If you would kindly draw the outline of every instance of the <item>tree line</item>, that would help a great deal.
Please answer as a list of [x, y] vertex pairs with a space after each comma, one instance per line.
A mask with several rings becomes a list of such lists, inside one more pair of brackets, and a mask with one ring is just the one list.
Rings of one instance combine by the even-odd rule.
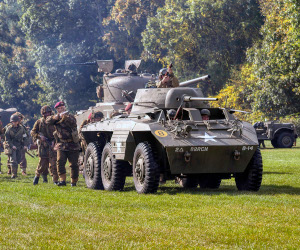
[[295, 117], [300, 111], [299, 65], [300, 59], [299, 1], [293, 0], [121, 0], [0, 0], [0, 108], [15, 107], [27, 116], [34, 118], [39, 115], [39, 108], [46, 103], [52, 105], [59, 100], [64, 100], [71, 111], [89, 108], [97, 101], [95, 88], [103, 82], [95, 67], [75, 66], [59, 66], [68, 63], [93, 61], [99, 59], [113, 59], [117, 68], [123, 67], [126, 59], [143, 59], [141, 70], [153, 73], [172, 62], [177, 76], [182, 81], [207, 74], [212, 75], [211, 84], [200, 85], [206, 95], [221, 97], [218, 105], [253, 111], [252, 115], [246, 118], [253, 120]]

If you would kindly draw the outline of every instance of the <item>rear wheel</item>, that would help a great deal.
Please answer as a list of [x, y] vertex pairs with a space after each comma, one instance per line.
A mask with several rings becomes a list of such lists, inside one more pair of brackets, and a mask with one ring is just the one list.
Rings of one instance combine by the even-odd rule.
[[277, 144], [279, 148], [291, 148], [293, 146], [294, 140], [294, 139], [291, 133], [287, 132], [284, 132], [280, 134], [277, 139]]
[[219, 188], [221, 183], [221, 179], [219, 175], [213, 174], [204, 174], [199, 177], [199, 182], [200, 188], [207, 189], [217, 189]]
[[255, 152], [251, 160], [246, 169], [243, 173], [240, 173], [236, 174], [235, 179], [236, 185], [238, 189], [238, 190], [253, 191], [258, 191], [260, 188], [262, 180], [263, 169], [261, 153], [259, 147]]
[[103, 186], [101, 176], [101, 156], [103, 147], [99, 144], [96, 142], [92, 142], [91, 144], [90, 142], [86, 150], [84, 158], [84, 164], [83, 173], [85, 181], [86, 184], [88, 188], [93, 189], [103, 189]]
[[124, 187], [126, 176], [125, 172], [123, 168], [123, 163], [125, 162], [118, 160], [116, 160], [112, 152], [111, 145], [110, 143], [107, 143], [103, 149], [102, 155], [101, 168], [101, 176], [104, 189], [109, 191], [118, 190], [122, 190]]
[[153, 152], [150, 145], [146, 142], [142, 143], [139, 143], [136, 148], [134, 153], [133, 162], [133, 178], [136, 190], [139, 194], [146, 193], [153, 193], [157, 192], [157, 190], [159, 183], [159, 169], [154, 157]]

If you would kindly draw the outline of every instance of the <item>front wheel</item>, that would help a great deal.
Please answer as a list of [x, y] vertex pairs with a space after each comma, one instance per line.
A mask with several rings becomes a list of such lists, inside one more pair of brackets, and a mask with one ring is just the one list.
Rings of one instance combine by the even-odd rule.
[[154, 158], [152, 149], [150, 145], [146, 142], [142, 143], [139, 143], [136, 148], [134, 153], [133, 162], [133, 178], [136, 190], [139, 194], [146, 193], [153, 193], [157, 192], [157, 190], [159, 183], [159, 171], [158, 166]]
[[103, 146], [96, 142], [91, 142], [87, 147], [84, 158], [84, 162], [83, 173], [85, 181], [86, 184], [88, 188], [93, 189], [102, 189], [103, 191], [103, 186], [101, 178], [101, 157]]
[[126, 176], [125, 172], [123, 168], [123, 161], [117, 160], [115, 158], [112, 152], [111, 144], [107, 143], [104, 148], [102, 153], [101, 170], [101, 176], [104, 189], [109, 191], [118, 190], [123, 190], [125, 184]]
[[235, 176], [235, 180], [238, 190], [251, 191], [258, 191], [260, 188], [262, 180], [263, 169], [261, 153], [259, 148], [258, 147], [254, 154], [246, 169], [243, 173], [237, 173]]

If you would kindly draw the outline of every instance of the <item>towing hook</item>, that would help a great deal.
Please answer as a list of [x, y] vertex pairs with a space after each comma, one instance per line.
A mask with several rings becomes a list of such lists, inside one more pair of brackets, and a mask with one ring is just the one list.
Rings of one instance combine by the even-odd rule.
[[240, 152], [237, 150], [235, 150], [234, 153], [234, 158], [235, 160], [239, 160], [240, 158]]
[[186, 151], [184, 155], [184, 156], [186, 162], [190, 162], [191, 154], [190, 152]]

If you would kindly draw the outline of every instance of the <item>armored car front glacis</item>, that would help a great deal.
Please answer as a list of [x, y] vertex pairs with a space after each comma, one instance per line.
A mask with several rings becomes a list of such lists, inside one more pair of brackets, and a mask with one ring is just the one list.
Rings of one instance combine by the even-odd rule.
[[89, 188], [98, 188], [108, 190], [123, 190], [126, 176], [132, 171], [135, 187], [138, 193], [152, 193], [157, 191], [160, 182], [174, 178], [182, 186], [186, 188], [196, 188], [199, 184], [201, 188], [219, 188], [222, 179], [234, 177], [239, 190], [258, 191], [261, 185], [262, 177], [262, 159], [258, 146], [258, 142], [255, 130], [249, 123], [241, 121], [233, 115], [234, 111], [226, 108], [211, 108], [209, 103], [216, 100], [215, 98], [205, 98], [199, 88], [190, 88], [180, 87], [176, 88], [160, 88], [138, 89], [131, 113], [117, 116], [100, 122], [89, 124], [82, 129], [85, 139], [89, 144], [85, 154], [84, 170], [86, 183]]

